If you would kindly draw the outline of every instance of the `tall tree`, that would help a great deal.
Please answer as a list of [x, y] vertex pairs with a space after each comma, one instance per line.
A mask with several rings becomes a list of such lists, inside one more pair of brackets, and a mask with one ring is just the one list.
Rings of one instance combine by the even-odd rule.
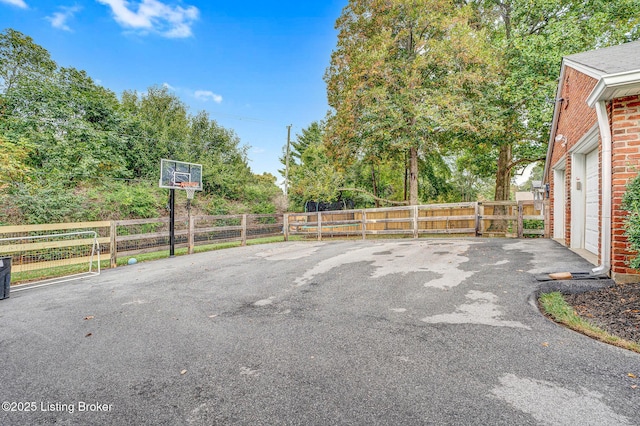
[[[72, 68], [58, 68], [45, 49], [34, 43], [32, 39], [14, 30], [0, 32], [0, 195], [11, 193], [9, 206], [3, 206], [1, 213], [16, 212], [26, 222], [87, 219], [82, 209], [81, 204], [94, 202], [84, 195], [97, 185], [108, 186], [106, 202], [119, 203], [123, 215], [146, 216], [154, 214], [155, 206], [147, 188], [129, 188], [121, 182], [121, 178], [157, 179], [160, 158], [171, 158], [204, 164], [204, 189], [212, 195], [236, 201], [242, 211], [265, 212], [275, 211], [274, 201], [281, 192], [271, 175], [256, 176], [251, 171], [247, 154], [248, 146], [240, 146], [240, 140], [234, 132], [219, 125], [204, 112], [191, 116], [183, 102], [165, 87], [155, 85], [142, 94], [126, 91], [119, 100], [114, 93], [98, 85], [83, 71]], [[83, 196], [77, 193], [79, 188], [87, 190]]]
[[187, 140], [189, 133], [189, 117], [187, 107], [178, 97], [163, 86], [152, 86], [144, 93], [140, 94], [136, 92], [128, 91], [123, 93], [121, 102], [123, 109], [129, 115], [128, 120], [124, 124], [129, 152], [129, 167], [136, 171], [136, 176], [147, 177], [157, 176], [160, 159], [187, 159], [189, 151]]
[[48, 51], [34, 42], [32, 38], [10, 28], [0, 33], [0, 93], [5, 93], [13, 88], [21, 78], [26, 78], [34, 80], [39, 80], [46, 76], [50, 75], [57, 67], [56, 63], [51, 59]]
[[57, 175], [66, 182], [98, 175], [123, 177], [126, 165], [123, 156], [124, 147], [118, 134], [118, 101], [114, 94], [95, 84], [84, 72], [69, 68], [61, 68], [52, 75], [41, 79], [21, 78], [4, 96], [4, 113], [0, 119], [0, 129], [8, 139], [20, 144], [29, 143], [34, 147], [30, 152], [30, 162], [40, 170], [40, 174]]
[[491, 62], [483, 34], [474, 29], [470, 7], [460, 7], [450, 0], [350, 0], [336, 24], [339, 31], [337, 47], [332, 56], [331, 64], [325, 75], [329, 102], [334, 111], [328, 122], [328, 139], [331, 153], [342, 158], [359, 159], [374, 163], [386, 152], [403, 159], [406, 152], [409, 161], [409, 204], [418, 204], [418, 177], [420, 156], [438, 156], [438, 143], [445, 133], [472, 128], [474, 119], [468, 100], [479, 93], [477, 87], [483, 83]]
[[[291, 146], [289, 164], [289, 199], [295, 208], [302, 209], [306, 201], [333, 201], [338, 197], [339, 189], [343, 181], [342, 174], [336, 170], [335, 166], [327, 155], [323, 140], [325, 132], [325, 123], [321, 121], [314, 121], [291, 141]], [[280, 159], [281, 163], [286, 166], [287, 162], [284, 154]], [[284, 169], [279, 172], [284, 175]]]
[[[302, 155], [307, 148], [312, 145], [317, 145], [323, 143], [323, 139], [325, 132], [326, 124], [322, 121], [314, 121], [307, 128], [302, 129], [301, 133], [296, 135], [294, 139], [290, 141], [289, 166], [300, 165]], [[281, 164], [286, 167], [287, 163], [286, 152], [286, 145], [283, 149], [283, 154], [279, 159]], [[284, 169], [278, 170], [283, 177], [286, 174]]]
[[[637, 39], [640, 35], [640, 0], [556, 0], [468, 0], [469, 5], [475, 8], [476, 22], [487, 30], [491, 36], [493, 56], [500, 62], [499, 71], [493, 78], [495, 83], [490, 92], [486, 92], [484, 111], [491, 128], [481, 128], [463, 138], [471, 152], [476, 154], [476, 161], [486, 160], [483, 169], [486, 175], [491, 174], [495, 176], [495, 200], [509, 200], [510, 186], [514, 170], [536, 161], [544, 160], [550, 122], [554, 104], [553, 100], [562, 56]], [[492, 155], [486, 155], [488, 147]]]

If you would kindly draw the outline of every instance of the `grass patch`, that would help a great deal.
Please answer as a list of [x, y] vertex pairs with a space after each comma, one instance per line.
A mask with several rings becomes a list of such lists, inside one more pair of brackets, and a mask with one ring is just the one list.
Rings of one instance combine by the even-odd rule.
[[[76, 274], [84, 273], [88, 271], [88, 261], [87, 263], [71, 265], [21, 272], [12, 272], [11, 277], [11, 285], [17, 285], [24, 284], [36, 281], [46, 280]], [[119, 257], [117, 260], [117, 266], [126, 266], [130, 258], [134, 258], [139, 262], [152, 261], [169, 257], [169, 249], [160, 251]], [[199, 253], [241, 246], [241, 241], [238, 241], [203, 245], [194, 247], [194, 253]], [[251, 245], [264, 244], [284, 241], [283, 236], [274, 236], [248, 240], [246, 245]], [[108, 255], [101, 258], [100, 265], [101, 269], [106, 269], [110, 268], [110, 260]], [[187, 255], [188, 251], [187, 248], [175, 248], [175, 256]], [[296, 236], [292, 236], [289, 241], [298, 241], [303, 239]], [[93, 264], [93, 271], [97, 271], [97, 260]]]
[[640, 353], [640, 345], [636, 343], [628, 341], [612, 335], [588, 322], [588, 321], [578, 316], [572, 306], [567, 303], [559, 291], [540, 295], [539, 300], [540, 305], [544, 313], [556, 322], [566, 326], [573, 330], [605, 343]]
[[[73, 265], [69, 265], [37, 270], [21, 272], [11, 272], [11, 285], [24, 284], [30, 282], [77, 274], [88, 273], [88, 262], [86, 263]], [[101, 268], [109, 267], [109, 260], [101, 260]], [[97, 260], [93, 264], [92, 271], [97, 272]]]

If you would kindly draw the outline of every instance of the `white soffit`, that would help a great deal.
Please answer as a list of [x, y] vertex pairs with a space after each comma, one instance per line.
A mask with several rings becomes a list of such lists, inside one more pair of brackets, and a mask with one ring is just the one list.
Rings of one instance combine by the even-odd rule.
[[635, 70], [629, 72], [607, 75], [602, 76], [597, 84], [587, 99], [587, 103], [590, 107], [594, 107], [597, 102], [610, 100], [616, 98], [640, 94], [640, 70]]
[[599, 135], [599, 126], [597, 122], [579, 139], [579, 140], [570, 150], [571, 153], [584, 154], [590, 152], [598, 147]]
[[563, 158], [553, 165], [552, 169], [555, 170], [565, 170], [566, 168], [566, 159], [564, 156]]

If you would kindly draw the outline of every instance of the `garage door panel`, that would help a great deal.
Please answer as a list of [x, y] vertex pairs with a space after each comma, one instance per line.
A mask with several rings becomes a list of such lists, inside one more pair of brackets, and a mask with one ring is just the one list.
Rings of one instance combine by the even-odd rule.
[[599, 226], [599, 178], [598, 155], [598, 151], [595, 150], [586, 155], [585, 162], [585, 229], [585, 239], [584, 241], [585, 249], [595, 254], [598, 254]]

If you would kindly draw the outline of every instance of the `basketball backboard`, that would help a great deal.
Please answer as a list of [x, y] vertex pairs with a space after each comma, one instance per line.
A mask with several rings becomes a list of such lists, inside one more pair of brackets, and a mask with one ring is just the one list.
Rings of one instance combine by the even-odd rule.
[[202, 190], [202, 165], [198, 164], [183, 162], [173, 160], [161, 159], [161, 174], [159, 183], [159, 187], [171, 189], [185, 189], [189, 188], [193, 190]]

